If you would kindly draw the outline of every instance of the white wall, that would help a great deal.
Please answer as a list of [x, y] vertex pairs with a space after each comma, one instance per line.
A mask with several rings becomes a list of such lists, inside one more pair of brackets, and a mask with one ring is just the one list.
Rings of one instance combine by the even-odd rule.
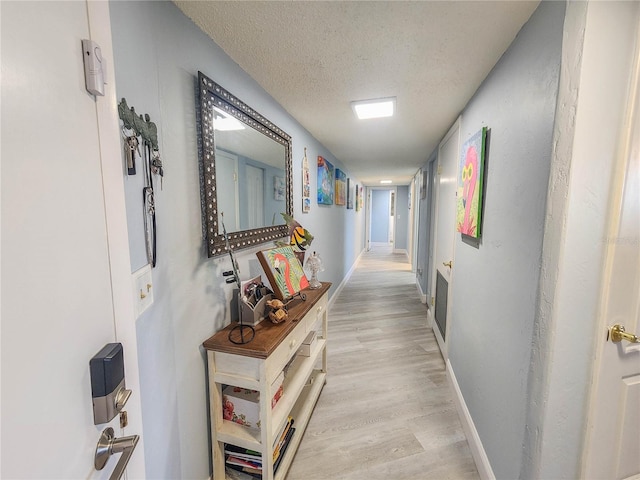
[[[205, 357], [201, 343], [229, 322], [230, 288], [223, 283], [221, 272], [230, 268], [228, 257], [206, 258], [202, 235], [197, 145], [195, 85], [198, 69], [230, 91], [293, 137], [294, 189], [294, 216], [316, 237], [311, 248], [322, 256], [326, 269], [320, 276], [321, 280], [334, 282], [331, 295], [350, 270], [364, 247], [364, 211], [347, 210], [344, 206], [317, 206], [313, 200], [311, 214], [301, 214], [301, 164], [305, 146], [311, 168], [312, 190], [316, 184], [316, 157], [321, 155], [349, 174], [348, 169], [306, 131], [252, 79], [170, 2], [110, 2], [118, 98], [124, 97], [140, 113], [148, 113], [158, 126], [160, 152], [166, 169], [162, 190], [156, 189], [156, 206], [158, 230], [158, 265], [153, 271], [155, 304], [137, 321], [147, 474], [149, 478], [183, 478], [204, 479], [209, 476], [208, 414]], [[132, 257], [142, 258], [141, 179], [139, 175], [125, 179], [128, 184], [127, 204]], [[242, 277], [247, 277], [261, 271], [253, 249], [238, 254]], [[361, 183], [352, 177], [352, 183]]]
[[609, 199], [620, 138], [622, 134], [634, 47], [637, 43], [639, 2], [576, 2], [569, 4], [565, 26], [565, 41], [563, 47], [563, 63], [554, 135], [555, 147], [547, 208], [538, 315], [534, 339], [536, 346], [532, 353], [530, 391], [534, 399], [529, 406], [523, 478], [582, 478], [581, 459], [584, 443], [595, 342], [603, 340], [598, 311], [604, 256], [608, 244], [607, 233]]

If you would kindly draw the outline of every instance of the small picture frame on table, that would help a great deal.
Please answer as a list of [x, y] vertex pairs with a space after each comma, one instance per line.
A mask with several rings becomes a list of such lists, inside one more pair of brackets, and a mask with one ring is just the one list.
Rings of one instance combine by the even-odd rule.
[[296, 295], [309, 286], [309, 282], [305, 274], [302, 266], [295, 254], [292, 246], [283, 246], [257, 252], [256, 254], [274, 293], [277, 298], [283, 301], [287, 300]]

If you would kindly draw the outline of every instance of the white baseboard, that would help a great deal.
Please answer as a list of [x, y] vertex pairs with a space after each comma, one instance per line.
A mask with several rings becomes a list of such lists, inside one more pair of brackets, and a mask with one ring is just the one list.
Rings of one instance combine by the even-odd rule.
[[454, 391], [454, 399], [459, 416], [473, 457], [481, 480], [494, 480], [496, 479], [485, 451], [461, 391], [449, 360], [447, 359], [446, 364], [446, 368], [451, 385]]
[[329, 299], [328, 304], [328, 310], [330, 310], [344, 287], [345, 287], [360, 261], [362, 257], [366, 250], [364, 248], [354, 262], [352, 266], [336, 289]]
[[419, 292], [420, 298], [422, 304], [427, 304], [427, 295], [424, 291], [423, 293], [420, 283], [416, 277], [416, 285]]

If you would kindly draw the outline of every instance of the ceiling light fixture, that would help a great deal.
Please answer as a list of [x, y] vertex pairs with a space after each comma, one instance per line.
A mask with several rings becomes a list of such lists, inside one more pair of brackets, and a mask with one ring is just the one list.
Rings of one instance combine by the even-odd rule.
[[381, 179], [380, 184], [391, 184], [392, 182], [392, 180], [382, 180]]
[[359, 119], [366, 119], [388, 117], [394, 116], [395, 111], [396, 101], [396, 97], [391, 97], [387, 98], [375, 99], [350, 102], [354, 112]]

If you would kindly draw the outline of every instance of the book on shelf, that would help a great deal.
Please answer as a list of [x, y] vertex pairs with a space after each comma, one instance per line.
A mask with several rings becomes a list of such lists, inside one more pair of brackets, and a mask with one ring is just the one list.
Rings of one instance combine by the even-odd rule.
[[253, 480], [257, 478], [261, 480], [263, 475], [259, 475], [245, 472], [242, 471], [241, 467], [235, 467], [228, 465], [226, 469], [225, 467], [225, 472], [226, 480]]
[[226, 463], [229, 465], [234, 465], [251, 468], [256, 469], [262, 469], [262, 463], [249, 460], [229, 455], [226, 459]]
[[262, 479], [262, 470], [256, 471], [252, 471], [252, 469], [246, 467], [236, 466], [238, 465], [226, 464], [227, 471], [234, 471], [239, 473], [240, 478], [247, 479], [245, 478], [258, 479]]
[[286, 440], [286, 438], [295, 420], [290, 416], [289, 416], [279, 435], [276, 438], [273, 445], [273, 461], [276, 461], [282, 449], [282, 447]]
[[[225, 444], [224, 452], [225, 454], [225, 462], [228, 467], [241, 472], [260, 478], [262, 474], [262, 457], [259, 452], [251, 450], [231, 444]], [[283, 458], [295, 431], [293, 426], [294, 421], [292, 417], [288, 417], [287, 421], [283, 427], [281, 433], [276, 438], [275, 447], [273, 453], [273, 466], [275, 474]]]
[[285, 439], [283, 445], [280, 450], [280, 453], [277, 459], [274, 463], [274, 476], [277, 471], [286, 452], [286, 451], [295, 432], [295, 427], [290, 427], [288, 431]]
[[283, 440], [286, 435], [287, 430], [289, 429], [292, 424], [293, 424], [294, 420], [291, 416], [287, 416], [287, 420], [278, 433], [274, 438], [272, 446], [272, 449], [275, 449], [278, 444], [279, 443]]
[[241, 447], [236, 446], [232, 444], [225, 444], [224, 451], [226, 455], [230, 455], [235, 456], [242, 458], [256, 459], [261, 460], [261, 453], [259, 452], [248, 449]]
[[225, 457], [225, 462], [227, 467], [252, 475], [258, 473], [261, 479], [262, 463], [262, 457], [259, 452], [251, 450], [231, 444], [226, 444], [224, 449]]

